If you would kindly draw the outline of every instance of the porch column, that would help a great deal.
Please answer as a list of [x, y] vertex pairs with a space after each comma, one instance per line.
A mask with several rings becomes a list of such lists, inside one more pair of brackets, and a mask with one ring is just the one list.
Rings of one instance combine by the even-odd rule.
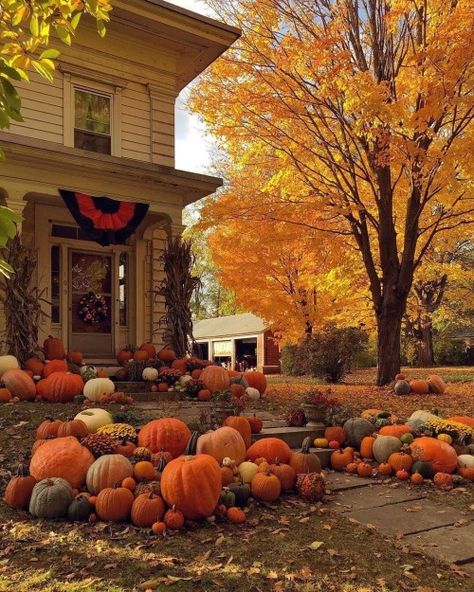
[[[27, 203], [24, 199], [25, 193], [24, 189], [13, 187], [6, 188], [7, 192], [6, 202], [6, 206], [22, 216], [24, 216], [24, 211]], [[17, 223], [17, 228], [19, 233], [21, 233], [24, 220], [21, 222]]]

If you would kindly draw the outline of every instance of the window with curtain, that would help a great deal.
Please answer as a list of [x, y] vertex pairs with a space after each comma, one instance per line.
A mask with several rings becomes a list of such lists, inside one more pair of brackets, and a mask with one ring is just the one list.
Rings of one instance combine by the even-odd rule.
[[74, 147], [82, 149], [107, 154], [111, 154], [111, 97], [107, 95], [88, 91], [82, 89], [74, 88]]
[[213, 342], [213, 350], [214, 356], [219, 357], [229, 356], [230, 358], [232, 355], [232, 340], [226, 341], [217, 341]]

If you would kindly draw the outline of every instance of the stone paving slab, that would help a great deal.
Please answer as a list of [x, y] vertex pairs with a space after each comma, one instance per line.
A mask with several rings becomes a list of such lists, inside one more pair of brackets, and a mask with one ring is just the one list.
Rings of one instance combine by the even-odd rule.
[[408, 489], [404, 487], [393, 488], [381, 485], [370, 485], [367, 487], [339, 491], [330, 499], [331, 509], [341, 513], [380, 507], [407, 501], [419, 500], [425, 498], [423, 492]]
[[[424, 553], [439, 560], [451, 563], [463, 564], [467, 562], [474, 562], [474, 522], [458, 527], [450, 527], [440, 528], [417, 534], [413, 534], [405, 538], [409, 545], [413, 547], [422, 548]], [[468, 567], [470, 567], [474, 576], [474, 563]]]
[[343, 473], [332, 472], [325, 475], [328, 489], [334, 492], [353, 489], [374, 485], [374, 480], [369, 478], [363, 478], [345, 474]]
[[454, 508], [439, 505], [426, 500], [413, 500], [413, 501], [394, 504], [388, 506], [354, 511], [345, 514], [345, 516], [358, 522], [372, 525], [385, 534], [394, 535], [400, 534], [407, 535], [451, 525], [465, 518], [463, 514]]

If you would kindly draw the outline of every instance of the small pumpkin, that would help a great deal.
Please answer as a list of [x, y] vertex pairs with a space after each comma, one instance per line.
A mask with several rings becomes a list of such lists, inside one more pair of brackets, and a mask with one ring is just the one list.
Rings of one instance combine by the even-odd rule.
[[206, 402], [211, 400], [212, 398], [212, 393], [207, 389], [201, 389], [198, 393], [198, 400], [202, 402]]
[[288, 464], [293, 468], [296, 474], [316, 472], [321, 472], [321, 464], [318, 457], [314, 454], [310, 452], [311, 441], [311, 437], [306, 437], [303, 442], [302, 447], [300, 452], [292, 453]]
[[133, 475], [133, 467], [129, 460], [123, 456], [118, 454], [103, 455], [96, 459], [87, 472], [86, 481], [88, 490], [91, 494], [96, 495], [104, 489], [113, 487], [116, 483], [121, 483], [124, 479]]
[[229, 490], [233, 492], [235, 496], [235, 504], [240, 507], [246, 507], [251, 492], [249, 484], [237, 483], [231, 483], [229, 486]]
[[134, 491], [135, 491], [137, 485], [135, 480], [131, 477], [127, 477], [121, 481], [121, 486], [126, 488], [133, 492]]
[[143, 493], [136, 497], [133, 502], [131, 509], [131, 520], [134, 525], [141, 528], [147, 527], [151, 527], [155, 521], [161, 521], [162, 518], [165, 512], [165, 506], [162, 498], [152, 493]]
[[324, 438], [328, 440], [328, 442], [336, 440], [341, 446], [343, 444], [346, 438], [346, 435], [343, 428], [340, 426], [331, 426], [326, 428], [324, 434]]
[[441, 433], [442, 434], [438, 434], [437, 439], [441, 441], [445, 442], [448, 444], [452, 444], [453, 440], [451, 436], [449, 434]]
[[240, 524], [244, 523], [246, 519], [246, 515], [244, 511], [237, 507], [230, 507], [227, 511], [227, 517], [230, 522], [234, 524]]
[[375, 438], [372, 436], [367, 436], [362, 439], [360, 449], [360, 454], [362, 458], [372, 459], [373, 457], [373, 446], [375, 442]]
[[124, 348], [117, 353], [117, 361], [119, 365], [124, 366], [131, 360], [133, 359], [133, 353], [132, 349]]
[[379, 464], [377, 469], [379, 474], [383, 476], [390, 476], [392, 473], [392, 469], [391, 465], [387, 462], [385, 462]]
[[411, 390], [411, 391], [416, 394], [428, 394], [430, 391], [429, 383], [425, 380], [413, 380], [409, 382]]
[[32, 491], [29, 507], [29, 511], [32, 516], [39, 518], [55, 518], [64, 516], [73, 498], [71, 484], [64, 479], [57, 477], [53, 477], [42, 480], [35, 484]]
[[345, 449], [340, 449], [336, 450], [331, 454], [330, 461], [332, 467], [336, 470], [341, 470], [345, 469], [348, 464], [353, 461], [353, 451], [347, 448]]
[[67, 363], [63, 360], [56, 359], [58, 360], [52, 360], [46, 363], [43, 370], [43, 377], [46, 378], [50, 377], [53, 374], [57, 372], [68, 372], [68, 367]]
[[263, 396], [267, 388], [267, 380], [265, 376], [262, 372], [256, 371], [248, 371], [244, 372], [243, 376], [247, 383], [249, 387], [253, 388], [258, 390], [260, 395]]
[[329, 445], [329, 443], [327, 439], [325, 438], [315, 438], [314, 442], [313, 440], [313, 445], [317, 448], [327, 448]]
[[420, 485], [424, 483], [424, 479], [422, 475], [420, 473], [416, 472], [411, 475], [411, 482], [416, 485]]
[[150, 368], [145, 368], [142, 373], [142, 379], [148, 382], [153, 382], [157, 380], [159, 375], [158, 369], [149, 367]]
[[435, 394], [440, 395], [444, 393], [446, 389], [446, 385], [443, 380], [439, 375], [430, 375], [427, 379], [428, 384], [430, 392]]
[[96, 433], [99, 428], [113, 423], [113, 419], [111, 414], [104, 409], [100, 408], [92, 408], [90, 409], [86, 409], [80, 412], [76, 415], [74, 419], [79, 419], [85, 423], [90, 433]]
[[388, 425], [384, 426], [379, 430], [379, 434], [383, 436], [392, 436], [399, 439], [406, 433], [412, 433], [412, 428], [407, 424], [398, 424], [394, 425]]
[[25, 371], [18, 369], [8, 369], [3, 372], [2, 377], [1, 377], [5, 387], [7, 388], [13, 397], [16, 397], [21, 400], [34, 400], [36, 396], [36, 387], [33, 380]]
[[381, 463], [387, 462], [391, 454], [395, 452], [399, 452], [402, 448], [402, 444], [399, 438], [393, 436], [383, 435], [378, 435], [375, 440], [373, 444], [373, 455], [377, 462]]
[[434, 477], [433, 481], [436, 486], [445, 489], [451, 489], [453, 486], [453, 476], [450, 474], [441, 472], [437, 472], [434, 476]]
[[363, 462], [357, 464], [357, 474], [361, 477], [371, 477], [372, 475], [372, 471], [373, 471], [372, 467], [369, 463]]
[[270, 469], [273, 474], [276, 475], [280, 482], [282, 491], [285, 492], [293, 489], [296, 481], [297, 474], [294, 468], [290, 464], [280, 463], [279, 459], [276, 459], [274, 464], [270, 465]]
[[11, 369], [17, 369], [21, 368], [16, 357], [12, 355], [2, 355], [4, 356], [0, 356], [0, 378], [6, 370]]
[[179, 509], [178, 511], [174, 505], [164, 514], [163, 521], [167, 528], [174, 530], [178, 530], [183, 527], [185, 519], [183, 514]]
[[422, 475], [424, 479], [433, 479], [435, 472], [432, 463], [427, 461], [417, 461], [413, 463], [411, 471], [412, 471], [412, 474], [418, 473]]
[[[197, 454], [206, 454], [215, 458], [218, 462], [222, 462], [223, 458], [229, 457], [235, 461], [237, 465], [244, 461], [246, 456], [246, 445], [240, 433], [234, 428], [228, 426], [224, 426], [212, 431], [208, 432], [196, 438], [196, 434], [190, 440], [188, 450], [192, 455], [194, 446]], [[254, 445], [247, 450], [248, 454]]]
[[221, 481], [222, 487], [225, 487], [234, 481], [234, 473], [232, 469], [230, 467], [226, 466], [222, 466], [221, 469]]
[[345, 421], [343, 428], [347, 438], [349, 445], [356, 448], [360, 448], [360, 445], [363, 438], [368, 435], [372, 435], [375, 430], [374, 425], [366, 419], [362, 418], [352, 418]]
[[392, 468], [395, 473], [400, 470], [404, 470], [410, 472], [411, 468], [413, 464], [413, 460], [411, 456], [403, 452], [396, 452], [392, 453], [388, 459], [388, 462]]
[[63, 422], [60, 420], [56, 420], [49, 418], [47, 418], [39, 425], [36, 431], [36, 440], [51, 438], [54, 438], [58, 436], [58, 431]]
[[71, 502], [67, 510], [67, 515], [68, 519], [74, 522], [85, 522], [89, 520], [89, 516], [93, 513], [94, 507], [86, 496], [76, 496]]
[[225, 420], [223, 425], [233, 428], [238, 431], [241, 435], [247, 449], [251, 444], [251, 433], [252, 435], [250, 424], [247, 418], [243, 416], [228, 416]]
[[33, 376], [41, 376], [43, 372], [44, 368], [44, 364], [40, 359], [39, 357], [35, 356], [28, 358], [25, 363], [25, 368], [26, 370], [30, 370], [33, 374]]
[[224, 488], [221, 492], [219, 498], [219, 503], [224, 505], [227, 507], [231, 507], [235, 505], [235, 499], [236, 501], [235, 495], [232, 491], [227, 488]]
[[201, 372], [200, 380], [205, 384], [207, 388], [212, 394], [217, 391], [221, 391], [227, 389], [230, 384], [230, 380], [229, 376], [227, 372], [223, 367], [219, 366], [210, 365], [203, 369], [202, 374]]
[[135, 464], [133, 471], [133, 475], [136, 481], [143, 481], [148, 480], [148, 481], [152, 480], [156, 478], [156, 471], [154, 465], [149, 461], [140, 461]]
[[88, 399], [93, 402], [98, 402], [103, 394], [112, 394], [115, 390], [115, 386], [112, 380], [108, 378], [92, 378], [86, 382], [83, 391], [84, 396]]
[[258, 471], [259, 467], [257, 464], [250, 461], [244, 461], [238, 466], [238, 470], [243, 483], [250, 483], [255, 475]]
[[410, 394], [411, 390], [411, 387], [409, 382], [403, 379], [399, 379], [401, 380], [397, 380], [394, 386], [394, 391], [396, 395], [406, 395]]
[[154, 535], [164, 535], [166, 531], [166, 523], [164, 522], [154, 522], [152, 525], [151, 529]]
[[156, 356], [156, 350], [155, 346], [151, 343], [149, 342], [145, 342], [140, 346], [139, 350], [148, 352], [149, 359], [154, 359]]
[[277, 500], [281, 493], [281, 484], [279, 479], [269, 471], [267, 472], [258, 472], [251, 481], [251, 493], [255, 499], [267, 502], [272, 502]]
[[397, 479], [402, 480], [408, 480], [410, 477], [410, 473], [404, 469], [399, 469], [401, 470], [396, 471], [395, 475]]
[[99, 519], [106, 521], [118, 522], [126, 520], [129, 516], [135, 498], [129, 489], [121, 487], [116, 487], [112, 488], [108, 487], [99, 491], [95, 504], [95, 511]]
[[138, 435], [138, 446], [148, 448], [154, 453], [163, 450], [168, 451], [175, 458], [183, 454], [191, 435], [190, 431], [186, 424], [177, 418], [161, 418], [149, 422], [143, 426]]
[[62, 437], [72, 436], [81, 439], [89, 434], [89, 431], [86, 424], [82, 420], [74, 419], [70, 421], [62, 422], [58, 429], [57, 436]]
[[50, 335], [43, 343], [43, 349], [45, 356], [47, 360], [63, 360], [66, 356], [63, 342], [60, 338], [56, 338]]
[[4, 496], [4, 502], [12, 508], [25, 510], [28, 509], [33, 489], [37, 482], [28, 472], [24, 465], [19, 465], [16, 475], [11, 478], [6, 488]]

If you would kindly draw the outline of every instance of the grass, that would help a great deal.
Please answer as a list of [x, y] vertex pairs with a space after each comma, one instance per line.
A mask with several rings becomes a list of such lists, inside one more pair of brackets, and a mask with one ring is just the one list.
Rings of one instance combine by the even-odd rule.
[[[190, 525], [185, 531], [159, 538], [128, 524], [73, 524], [62, 521], [36, 521], [24, 512], [15, 512], [0, 502], [0, 592], [138, 592], [142, 590], [207, 591], [225, 591], [380, 592], [473, 592], [472, 580], [449, 566], [424, 557], [422, 549], [414, 552], [405, 545], [403, 539], [386, 538], [376, 531], [351, 522], [341, 515], [333, 514], [328, 506], [311, 506], [293, 497], [285, 497], [273, 507], [254, 503], [250, 508], [245, 526], [235, 526], [225, 523]], [[0, 405], [0, 487], [3, 492], [11, 471], [21, 462], [27, 462], [38, 424], [47, 416], [63, 419], [72, 418], [81, 409], [77, 404], [49, 405], [42, 403]], [[361, 371], [351, 375], [351, 382], [335, 389], [356, 404], [373, 407], [388, 391], [370, 386], [371, 371]], [[471, 381], [474, 376], [465, 369], [449, 369], [449, 408], [457, 403], [457, 413], [466, 413], [463, 381], [454, 379], [464, 375]], [[471, 511], [473, 487], [456, 493], [429, 492], [430, 497], [440, 503], [455, 506], [466, 512]], [[287, 378], [271, 379], [268, 408], [284, 409], [288, 402], [279, 392], [286, 393]], [[149, 419], [148, 413], [139, 409], [110, 406], [112, 413], [122, 421], [129, 421], [137, 425]], [[291, 379], [292, 402], [293, 406], [311, 380]], [[323, 543], [317, 550], [309, 548], [314, 541]], [[395, 397], [392, 402], [399, 405], [405, 398]]]

